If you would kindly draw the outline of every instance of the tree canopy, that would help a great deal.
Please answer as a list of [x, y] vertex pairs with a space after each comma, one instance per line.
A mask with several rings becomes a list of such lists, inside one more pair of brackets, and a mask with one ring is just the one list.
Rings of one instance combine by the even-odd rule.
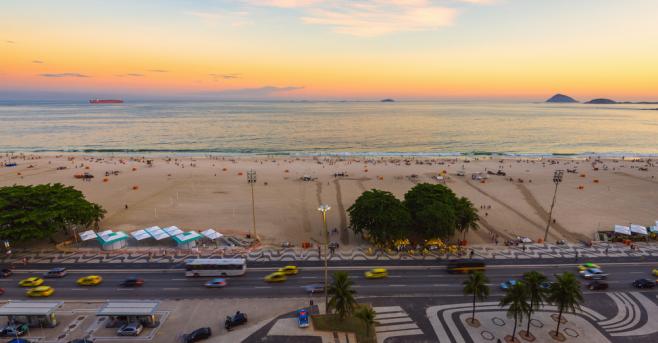
[[412, 237], [423, 239], [446, 238], [453, 236], [456, 231], [465, 232], [471, 229], [477, 229], [479, 217], [472, 203], [466, 197], [458, 198], [447, 186], [434, 184], [423, 183], [415, 186], [404, 195], [404, 201], [399, 200], [389, 192], [374, 189], [363, 193], [348, 210], [351, 229], [358, 234], [367, 232], [374, 243], [384, 245], [401, 238]]
[[6, 239], [17, 241], [48, 238], [58, 231], [65, 231], [75, 226], [87, 227], [98, 223], [103, 217], [106, 212], [101, 206], [86, 200], [83, 193], [71, 187], [58, 183], [54, 184], [31, 185], [27, 186], [17, 185], [0, 188], [0, 239]]
[[411, 223], [411, 218], [407, 210], [402, 204], [392, 193], [375, 189], [364, 192], [348, 210], [351, 219], [350, 226], [355, 233], [360, 234], [366, 231], [374, 243], [379, 244], [385, 244], [394, 240], [404, 238], [407, 229]]

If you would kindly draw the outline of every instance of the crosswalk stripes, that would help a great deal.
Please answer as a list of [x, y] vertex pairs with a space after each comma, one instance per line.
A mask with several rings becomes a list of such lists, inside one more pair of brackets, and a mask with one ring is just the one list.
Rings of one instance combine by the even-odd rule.
[[422, 335], [423, 331], [416, 325], [406, 312], [399, 306], [383, 306], [381, 307], [373, 307], [373, 310], [377, 313], [375, 320], [377, 323], [375, 329], [378, 343], [383, 343], [388, 338], [392, 337], [418, 335]]

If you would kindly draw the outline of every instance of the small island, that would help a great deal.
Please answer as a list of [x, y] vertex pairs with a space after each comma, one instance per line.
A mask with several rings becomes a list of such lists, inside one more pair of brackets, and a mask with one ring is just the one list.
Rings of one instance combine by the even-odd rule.
[[602, 98], [596, 98], [598, 99], [594, 99], [587, 102], [584, 103], [586, 104], [618, 104], [618, 102], [610, 99]]
[[395, 102], [395, 100], [390, 98], [388, 98], [380, 100], [380, 102]]
[[548, 103], [578, 103], [578, 101], [566, 95], [561, 94], [557, 94], [545, 101]]

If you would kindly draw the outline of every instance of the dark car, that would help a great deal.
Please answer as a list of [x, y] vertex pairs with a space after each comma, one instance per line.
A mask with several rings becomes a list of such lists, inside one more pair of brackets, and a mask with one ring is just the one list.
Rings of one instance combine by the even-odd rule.
[[212, 333], [210, 328], [208, 327], [203, 327], [205, 328], [200, 328], [195, 330], [190, 333], [183, 336], [183, 342], [186, 343], [193, 343], [211, 337]]
[[651, 280], [647, 279], [637, 279], [639, 280], [635, 280], [632, 284], [635, 288], [646, 289], [652, 288], [655, 286], [655, 282]]
[[587, 287], [590, 290], [604, 290], [608, 289], [608, 283], [601, 281], [593, 281], [588, 284]]
[[58, 268], [54, 268], [46, 272], [43, 276], [46, 278], [61, 278], [67, 275], [68, 273], [67, 269], [62, 267]]
[[12, 270], [7, 268], [4, 268], [0, 270], [0, 277], [2, 277], [3, 278], [12, 276], [13, 274]]
[[126, 279], [120, 284], [120, 286], [127, 287], [138, 287], [143, 285], [144, 284], [144, 280], [136, 277], [130, 277]]
[[75, 339], [68, 342], [69, 343], [94, 343], [94, 341], [90, 339], [84, 338], [80, 339]]
[[236, 326], [238, 326], [246, 323], [247, 321], [247, 315], [238, 311], [237, 311], [233, 317], [229, 316], [226, 317], [225, 324], [225, 328], [230, 331], [231, 330]]
[[13, 323], [6, 326], [0, 330], [0, 336], [9, 337], [15, 337], [25, 335], [28, 331], [28, 325], [23, 323], [21, 323], [15, 322], [17, 323]]

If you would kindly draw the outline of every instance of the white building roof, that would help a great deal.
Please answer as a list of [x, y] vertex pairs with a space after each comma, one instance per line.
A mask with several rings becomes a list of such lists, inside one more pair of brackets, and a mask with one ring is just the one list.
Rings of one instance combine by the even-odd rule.
[[97, 234], [93, 230], [89, 230], [87, 231], [81, 232], [79, 235], [82, 241], [86, 241], [91, 240], [97, 238]]
[[224, 235], [218, 232], [213, 229], [208, 229], [206, 230], [201, 232], [201, 234], [209, 239], [214, 240], [222, 237]]
[[183, 234], [183, 231], [177, 227], [175, 226], [171, 226], [163, 229], [169, 236], [173, 237], [178, 235]]
[[97, 312], [96, 316], [125, 316], [129, 315], [140, 316], [146, 316], [153, 315], [161, 303], [158, 301], [109, 301], [101, 307]]
[[145, 239], [152, 237], [144, 230], [139, 230], [137, 231], [131, 232], [131, 236], [135, 239], [139, 241]]
[[144, 230], [145, 231], [155, 239], [159, 241], [160, 240], [170, 237], [167, 233], [162, 230], [159, 226], [153, 226], [155, 227], [151, 227]]
[[0, 307], [0, 316], [9, 316], [32, 315], [39, 315], [46, 316], [50, 314], [63, 304], [63, 302], [33, 301], [11, 301], [6, 304], [1, 306]]

